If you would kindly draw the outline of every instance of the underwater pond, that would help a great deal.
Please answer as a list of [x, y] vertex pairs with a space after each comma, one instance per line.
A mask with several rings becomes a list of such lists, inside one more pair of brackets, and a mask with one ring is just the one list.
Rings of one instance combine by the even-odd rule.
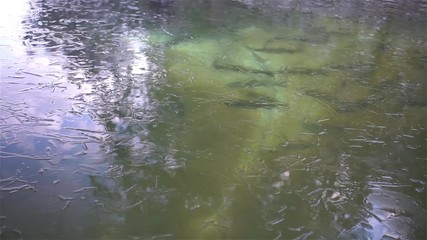
[[360, 0], [138, 0], [16, 0], [0, 4], [0, 239], [325, 239], [427, 239], [427, 2], [423, 0]]

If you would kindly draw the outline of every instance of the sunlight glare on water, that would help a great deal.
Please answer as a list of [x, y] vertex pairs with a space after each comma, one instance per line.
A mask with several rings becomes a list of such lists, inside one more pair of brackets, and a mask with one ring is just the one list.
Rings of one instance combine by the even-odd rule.
[[[8, 50], [21, 57], [24, 54], [25, 46], [19, 44], [15, 44], [12, 43], [17, 40], [16, 37], [23, 37], [18, 35], [22, 29], [21, 21], [22, 21], [28, 11], [29, 5], [28, 1], [24, 0], [15, 1], [6, 3], [4, 1], [0, 3], [0, 20], [1, 24], [0, 41], [1, 46], [7, 46], [10, 44], [14, 45], [14, 48]], [[2, 53], [1, 58], [5, 57], [5, 54], [10, 54], [7, 52], [5, 52], [6, 48], [2, 48]]]

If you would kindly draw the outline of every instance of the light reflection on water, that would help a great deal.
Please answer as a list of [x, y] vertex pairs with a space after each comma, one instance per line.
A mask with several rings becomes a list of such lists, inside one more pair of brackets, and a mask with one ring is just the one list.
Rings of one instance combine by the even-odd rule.
[[[426, 237], [426, 189], [426, 104], [424, 79], [427, 67], [425, 3], [419, 0], [409, 4], [402, 1], [264, 1], [151, 1], [138, 2], [97, 2], [17, 1], [13, 11], [4, 12], [1, 22], [1, 146], [0, 215], [2, 238], [152, 238], [219, 238], [328, 239], [332, 238], [355, 239], [409, 239]], [[290, 54], [285, 68], [277, 68], [276, 52]], [[273, 34], [267, 45], [258, 45], [263, 34]]]

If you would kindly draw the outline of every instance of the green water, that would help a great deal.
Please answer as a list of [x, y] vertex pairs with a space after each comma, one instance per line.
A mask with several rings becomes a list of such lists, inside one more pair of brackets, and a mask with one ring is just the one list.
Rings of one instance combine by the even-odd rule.
[[409, 3], [396, 1], [219, 1], [85, 1], [61, 2], [36, 0], [19, 2], [15, 12], [3, 12], [7, 23], [1, 19], [0, 47], [1, 51], [0, 186], [0, 209], [1, 239], [375, 239], [426, 239], [426, 147], [427, 103], [425, 78], [427, 74], [427, 3], [421, 0]]

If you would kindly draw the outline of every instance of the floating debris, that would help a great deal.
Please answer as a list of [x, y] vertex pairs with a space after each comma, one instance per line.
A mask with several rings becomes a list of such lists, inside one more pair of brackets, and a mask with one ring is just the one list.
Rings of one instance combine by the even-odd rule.
[[79, 189], [78, 189], [72, 192], [74, 193], [78, 193], [87, 191], [91, 191], [96, 189], [96, 187], [83, 187]]
[[68, 201], [76, 199], [73, 197], [69, 197], [62, 195], [58, 195], [58, 199], [59, 198], [64, 201]]

